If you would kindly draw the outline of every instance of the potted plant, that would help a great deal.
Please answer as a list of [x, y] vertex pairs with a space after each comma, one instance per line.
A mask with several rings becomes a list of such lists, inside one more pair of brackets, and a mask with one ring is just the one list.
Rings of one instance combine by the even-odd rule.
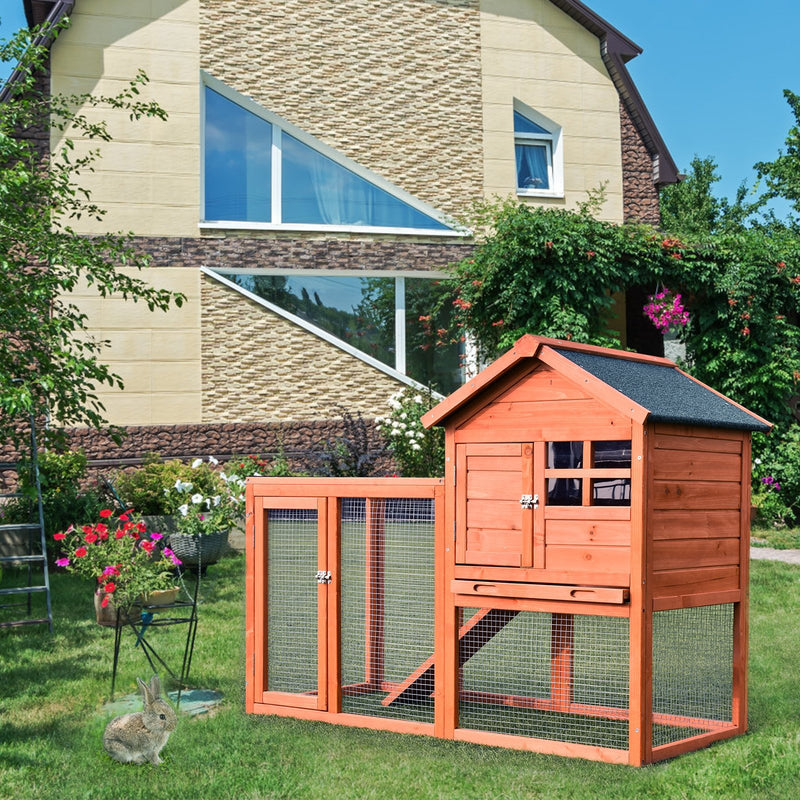
[[[198, 458], [192, 464], [197, 480], [176, 480], [173, 488], [181, 502], [176, 513], [178, 533], [169, 535], [169, 545], [186, 566], [192, 566], [204, 572], [206, 566], [218, 560], [227, 542], [230, 529], [241, 521], [244, 510], [244, 480], [237, 475], [215, 472], [213, 468], [219, 463], [211, 456], [207, 463]], [[215, 480], [209, 491], [209, 475], [213, 476]]]
[[165, 604], [174, 601], [178, 590], [175, 585], [174, 572], [181, 562], [170, 548], [162, 546], [162, 534], [155, 532], [148, 534], [146, 526], [142, 521], [135, 522], [125, 512], [114, 519], [112, 510], [100, 510], [100, 521], [94, 524], [86, 524], [77, 529], [72, 525], [65, 531], [53, 535], [63, 554], [56, 561], [57, 566], [92, 580], [95, 586], [95, 606], [98, 624], [115, 626], [117, 610], [124, 620], [135, 614], [138, 606]]

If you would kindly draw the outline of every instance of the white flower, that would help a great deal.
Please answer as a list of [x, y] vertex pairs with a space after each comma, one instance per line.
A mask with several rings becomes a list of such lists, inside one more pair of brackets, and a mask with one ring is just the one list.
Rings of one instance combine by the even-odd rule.
[[197, 504], [201, 503], [204, 499], [202, 494], [198, 493], [197, 493], [193, 495], [192, 495], [191, 499], [192, 503]]
[[389, 432], [390, 436], [396, 436], [400, 434], [400, 429], [398, 428], [393, 427]]
[[190, 482], [184, 482], [178, 479], [174, 485], [174, 487], [177, 491], [182, 492], [187, 491], [191, 491], [194, 485]]
[[217, 495], [213, 497], [213, 503], [215, 507], [219, 505], [221, 500], [221, 495]]
[[209, 456], [208, 459], [209, 463], [210, 463], [215, 466], [219, 464], [219, 460], [212, 456]]
[[178, 509], [182, 516], [186, 516], [188, 512], [189, 508], [188, 504], [182, 504]]
[[757, 465], [761, 465], [762, 462], [760, 458], [756, 458], [754, 462], [756, 466]]
[[205, 500], [206, 508], [210, 510], [211, 506], [211, 498], [205, 498]]
[[407, 414], [404, 410], [400, 415], [400, 419], [403, 420], [407, 419]]
[[193, 461], [191, 465], [192, 469], [195, 469], [199, 467], [203, 462], [201, 458], [198, 458]]
[[423, 399], [421, 395], [418, 394], [413, 397], [413, 402], [417, 404], [421, 404], [423, 401]]
[[401, 408], [401, 405], [399, 401], [392, 399], [389, 401], [389, 405], [392, 409], [397, 410]]
[[414, 442], [411, 446], [411, 448], [413, 451], [417, 451], [421, 450], [421, 446], [419, 444], [415, 443]]
[[223, 481], [228, 482], [229, 479], [225, 472], [221, 472], [220, 471], [219, 476]]

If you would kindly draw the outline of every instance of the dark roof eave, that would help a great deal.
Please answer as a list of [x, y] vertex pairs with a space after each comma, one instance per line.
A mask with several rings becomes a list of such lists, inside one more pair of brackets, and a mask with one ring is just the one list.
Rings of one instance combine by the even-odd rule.
[[[39, 24], [46, 25], [32, 43], [36, 46], [45, 45], [49, 47], [53, 40], [52, 30], [61, 20], [73, 11], [76, 0], [53, 0], [49, 11], [45, 17], [44, 12], [47, 8], [45, 3], [32, 0], [24, 0], [24, 8], [29, 28]], [[0, 91], [0, 103], [6, 102], [11, 94], [11, 87], [22, 77], [19, 69], [15, 68], [3, 85]]]
[[625, 65], [630, 60], [643, 52], [640, 47], [579, 0], [550, 0], [558, 7], [598, 37], [601, 42], [601, 56], [623, 102], [653, 160], [654, 183], [659, 186], [678, 182], [678, 170], [670, 153]]

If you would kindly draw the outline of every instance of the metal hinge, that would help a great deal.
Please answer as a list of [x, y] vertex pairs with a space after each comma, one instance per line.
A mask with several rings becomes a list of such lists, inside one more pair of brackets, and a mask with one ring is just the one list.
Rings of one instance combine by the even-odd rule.
[[320, 570], [316, 572], [316, 579], [319, 584], [327, 584], [331, 583], [332, 576], [330, 571]]
[[532, 494], [523, 494], [520, 500], [521, 507], [524, 509], [537, 509], [539, 505], [539, 498], [538, 494], [530, 495]]

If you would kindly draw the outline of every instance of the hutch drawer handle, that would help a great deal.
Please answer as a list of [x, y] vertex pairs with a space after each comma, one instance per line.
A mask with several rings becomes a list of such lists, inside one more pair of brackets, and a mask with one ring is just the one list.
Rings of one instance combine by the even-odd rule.
[[496, 595], [498, 592], [498, 588], [496, 584], [477, 583], [473, 585], [473, 591], [477, 594], [492, 594]]

